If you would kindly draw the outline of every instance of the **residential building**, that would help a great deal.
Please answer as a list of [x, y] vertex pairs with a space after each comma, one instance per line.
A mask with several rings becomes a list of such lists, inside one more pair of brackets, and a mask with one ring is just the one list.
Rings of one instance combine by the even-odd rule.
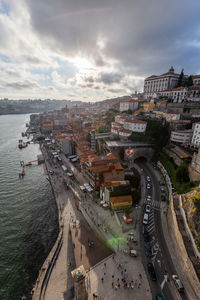
[[124, 101], [120, 102], [120, 112], [127, 111], [129, 110], [133, 111], [138, 109], [138, 104], [139, 104], [138, 100], [134, 99], [125, 99], [127, 100], [122, 100]]
[[149, 77], [146, 78], [144, 82], [144, 98], [146, 99], [150, 98], [155, 94], [157, 94], [162, 91], [173, 88], [177, 85], [179, 76], [180, 74], [175, 73], [173, 67], [171, 67], [168, 72], [161, 75], [153, 75]]
[[146, 130], [147, 123], [146, 121], [138, 120], [126, 120], [124, 124], [124, 129], [127, 129], [133, 132], [140, 132], [144, 133]]
[[124, 170], [120, 163], [119, 164], [118, 158], [111, 154], [107, 154], [106, 156], [98, 156], [94, 154], [95, 155], [90, 155], [84, 159], [81, 159], [81, 169], [83, 174], [87, 179], [90, 184], [95, 190], [99, 190], [101, 185], [109, 183], [110, 181], [117, 180], [123, 180], [124, 178]]
[[144, 102], [143, 105], [143, 111], [146, 112], [152, 111], [155, 106], [154, 102], [152, 101], [148, 102]]
[[200, 100], [200, 85], [191, 85], [193, 86], [185, 87], [179, 87], [165, 90], [161, 92], [160, 93], [161, 96], [164, 96], [168, 98], [173, 100], [173, 102], [181, 103], [184, 101], [194, 101], [199, 102]]
[[127, 129], [120, 129], [118, 132], [119, 137], [123, 139], [128, 139], [128, 137], [130, 137], [132, 133], [132, 131]]
[[123, 208], [132, 206], [133, 199], [132, 199], [130, 182], [128, 181], [111, 181], [109, 184], [109, 185], [102, 187], [100, 191], [100, 196], [102, 200], [112, 208], [115, 209], [123, 209]]
[[191, 129], [187, 130], [183, 130], [175, 131], [171, 131], [171, 135], [170, 138], [171, 142], [179, 143], [182, 144], [186, 144], [186, 145], [190, 144], [192, 138], [193, 130]]
[[192, 138], [191, 145], [198, 148], [200, 147], [200, 122], [198, 122], [194, 124], [193, 129], [193, 134]]
[[192, 76], [193, 82], [193, 84], [196, 85], [200, 85], [200, 75], [194, 75]]
[[198, 150], [198, 153], [194, 152], [191, 163], [191, 168], [196, 172], [199, 174], [199, 178], [197, 179], [200, 179], [200, 147]]
[[163, 96], [164, 96], [170, 99], [173, 99], [174, 102], [176, 102], [180, 103], [184, 101], [187, 97], [188, 92], [188, 88], [186, 87], [181, 87], [183, 86], [175, 88], [170, 89], [166, 89], [166, 90], [160, 92], [160, 95]]

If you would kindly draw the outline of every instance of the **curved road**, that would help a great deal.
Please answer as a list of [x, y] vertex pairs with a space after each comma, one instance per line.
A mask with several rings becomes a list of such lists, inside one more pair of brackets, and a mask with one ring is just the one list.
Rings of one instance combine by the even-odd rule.
[[[142, 256], [145, 268], [148, 274], [147, 265], [148, 261], [152, 261], [156, 272], [157, 278], [157, 283], [154, 282], [149, 278], [152, 294], [153, 299], [155, 299], [157, 295], [163, 295], [165, 300], [174, 300], [178, 299], [189, 300], [185, 293], [180, 294], [176, 288], [172, 280], [172, 275], [177, 273], [175, 269], [171, 258], [170, 253], [166, 244], [165, 237], [162, 229], [161, 218], [162, 217], [161, 212], [162, 207], [165, 206], [165, 202], [161, 202], [161, 193], [159, 181], [152, 166], [148, 163], [141, 161], [137, 162], [137, 164], [143, 171], [144, 176], [145, 180], [145, 192], [146, 196], [151, 194], [152, 199], [149, 203], [151, 206], [151, 211], [149, 215], [149, 222], [147, 226], [145, 226], [150, 235], [150, 242], [152, 250], [152, 258], [147, 258], [145, 254], [145, 243], [143, 237], [141, 237], [142, 252], [143, 252]], [[146, 187], [147, 182], [146, 178], [148, 175], [151, 179], [150, 183], [152, 188], [148, 189]], [[143, 213], [144, 213], [146, 204], [143, 204], [143, 209], [141, 213], [141, 220], [143, 219]], [[140, 227], [141, 236], [142, 235], [143, 229], [144, 231], [144, 226], [141, 221]], [[142, 200], [146, 203], [146, 197]]]

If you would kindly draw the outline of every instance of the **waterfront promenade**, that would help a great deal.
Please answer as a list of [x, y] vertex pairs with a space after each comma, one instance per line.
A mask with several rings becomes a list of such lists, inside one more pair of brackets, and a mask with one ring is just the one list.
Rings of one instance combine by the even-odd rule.
[[[51, 170], [55, 173], [49, 176], [55, 196], [59, 212], [60, 225], [63, 233], [62, 246], [55, 261], [47, 282], [45, 284], [45, 293], [43, 286], [42, 298], [38, 298], [40, 291], [36, 292], [33, 297], [33, 300], [41, 299], [50, 300], [73, 299], [74, 295], [73, 283], [71, 275], [72, 270], [82, 263], [87, 271], [87, 278], [86, 282], [89, 300], [93, 298], [93, 294], [98, 295], [99, 299], [119, 299], [126, 294], [126, 298], [132, 300], [134, 296], [137, 299], [152, 299], [150, 289], [143, 265], [140, 260], [139, 247], [139, 239], [137, 225], [134, 229], [135, 238], [138, 240], [138, 244], [134, 245], [138, 254], [137, 258], [130, 257], [127, 252], [130, 246], [126, 243], [120, 244], [115, 242], [115, 238], [118, 237], [126, 241], [129, 232], [123, 234], [115, 219], [111, 215], [109, 211], [102, 208], [89, 197], [81, 197], [77, 189], [78, 182], [68, 182], [71, 186], [71, 190], [66, 190], [66, 186], [62, 183], [65, 176], [60, 168], [49, 159], [47, 152], [43, 148], [43, 152], [46, 162], [47, 172]], [[111, 287], [117, 284], [118, 277], [122, 280], [122, 273], [126, 270], [128, 275], [127, 280], [127, 287], [120, 283], [120, 287]], [[114, 260], [111, 255], [112, 251], [107, 248], [106, 243], [117, 253]], [[93, 247], [89, 247], [88, 240], [95, 242]], [[79, 179], [82, 184], [84, 179], [79, 172]], [[108, 267], [107, 271], [103, 269], [105, 260]], [[116, 265], [120, 263], [123, 268], [119, 270]], [[67, 167], [72, 167], [70, 163], [66, 161]], [[73, 226], [74, 222], [81, 225]], [[143, 276], [139, 281], [139, 274]], [[129, 230], [134, 230], [131, 226]], [[73, 172], [77, 171], [73, 168]], [[79, 206], [77, 210], [77, 202]], [[104, 278], [102, 284], [102, 277]]]

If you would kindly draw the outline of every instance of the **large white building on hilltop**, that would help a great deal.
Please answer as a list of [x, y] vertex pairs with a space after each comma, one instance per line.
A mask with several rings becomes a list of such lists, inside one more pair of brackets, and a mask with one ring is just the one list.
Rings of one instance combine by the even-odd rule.
[[168, 72], [161, 75], [153, 75], [149, 77], [146, 78], [144, 82], [144, 98], [146, 99], [150, 98], [154, 96], [154, 94], [157, 94], [162, 91], [173, 88], [177, 85], [179, 76], [180, 74], [175, 73], [173, 67], [171, 67]]

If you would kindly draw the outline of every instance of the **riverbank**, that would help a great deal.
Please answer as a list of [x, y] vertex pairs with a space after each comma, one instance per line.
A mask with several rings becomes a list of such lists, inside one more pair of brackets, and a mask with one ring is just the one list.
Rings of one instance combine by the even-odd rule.
[[[60, 232], [55, 244], [44, 263], [41, 269], [34, 289], [33, 300], [43, 299], [50, 300], [61, 299], [65, 294], [65, 299], [73, 299], [74, 290], [73, 289], [73, 281], [71, 275], [71, 271], [79, 265], [79, 261], [75, 257], [77, 247], [83, 247], [83, 249], [87, 249], [88, 243], [85, 237], [89, 237], [91, 240], [95, 240], [95, 251], [96, 255], [92, 255], [87, 250], [82, 257], [82, 264], [89, 269], [107, 256], [111, 254], [111, 251], [98, 240], [79, 210], [77, 210], [76, 200], [74, 195], [70, 189], [66, 189], [66, 185], [64, 183], [64, 175], [60, 167], [49, 159], [49, 154], [44, 147], [40, 147], [45, 160], [46, 169], [53, 190], [56, 202], [59, 216], [59, 224]], [[78, 243], [74, 248], [75, 243], [72, 240], [69, 224], [71, 223], [72, 218], [81, 224], [80, 232], [82, 232], [81, 237], [77, 239]], [[85, 263], [87, 260], [87, 267]]]

